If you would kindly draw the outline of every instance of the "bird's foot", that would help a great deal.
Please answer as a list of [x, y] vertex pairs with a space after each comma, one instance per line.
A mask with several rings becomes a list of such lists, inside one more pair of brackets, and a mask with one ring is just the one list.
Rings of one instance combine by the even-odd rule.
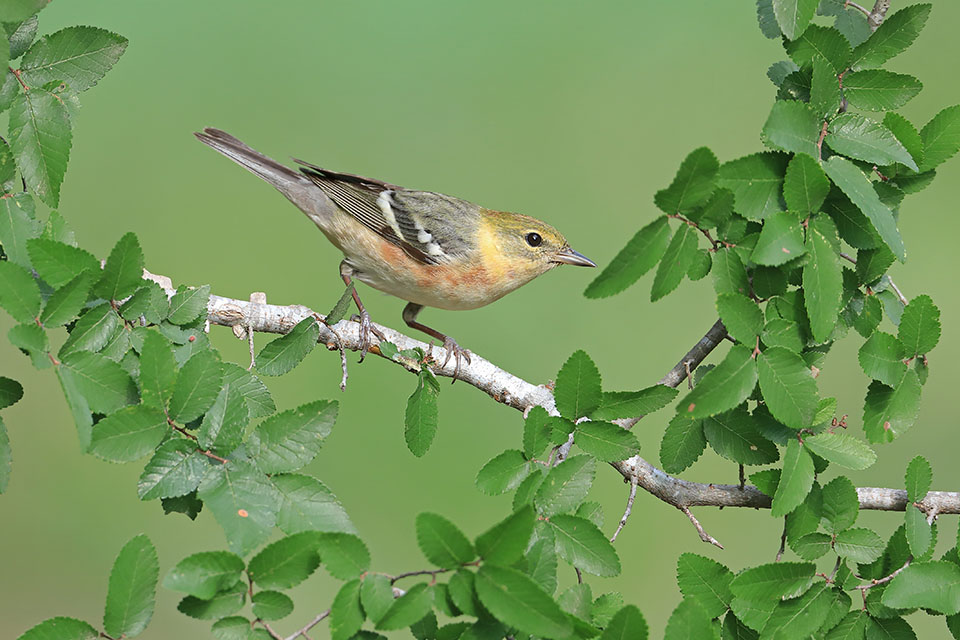
[[441, 366], [446, 367], [451, 357], [455, 359], [455, 366], [452, 383], [455, 383], [458, 378], [461, 365], [461, 359], [466, 360], [467, 364], [471, 364], [471, 355], [469, 351], [460, 347], [454, 339], [445, 335], [443, 345], [446, 352], [446, 356]]
[[365, 309], [358, 315], [352, 315], [351, 320], [360, 324], [359, 330], [360, 356], [359, 363], [363, 361], [372, 344], [371, 334], [375, 336], [381, 341], [385, 340], [384, 335], [373, 326], [369, 313]]

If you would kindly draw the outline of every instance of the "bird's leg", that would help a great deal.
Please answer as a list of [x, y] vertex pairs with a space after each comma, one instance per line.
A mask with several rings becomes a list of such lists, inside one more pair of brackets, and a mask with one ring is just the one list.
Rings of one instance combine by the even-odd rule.
[[469, 351], [460, 347], [454, 339], [436, 330], [416, 321], [416, 317], [423, 308], [423, 306], [412, 302], [407, 304], [403, 311], [402, 316], [405, 323], [410, 327], [423, 332], [443, 342], [443, 345], [446, 351], [446, 357], [441, 365], [446, 366], [452, 355], [455, 359], [455, 368], [452, 382], [456, 381], [460, 368], [461, 358], [465, 359], [469, 365], [471, 360]]
[[[372, 326], [370, 317], [360, 299], [355, 287], [353, 287], [352, 294], [353, 299], [359, 311], [359, 322], [360, 324], [359, 335], [361, 350], [360, 362], [362, 362], [371, 345], [371, 340], [370, 336], [371, 332], [375, 333], [381, 340], [385, 339]], [[352, 268], [345, 260], [340, 263], [340, 274], [345, 284], [349, 287], [352, 283], [351, 275], [354, 273]]]

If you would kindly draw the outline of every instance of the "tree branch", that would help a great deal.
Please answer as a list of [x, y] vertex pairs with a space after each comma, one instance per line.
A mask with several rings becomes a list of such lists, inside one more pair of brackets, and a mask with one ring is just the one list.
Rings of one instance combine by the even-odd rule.
[[892, 0], [876, 0], [874, 7], [870, 12], [867, 18], [869, 26], [872, 32], [875, 32], [883, 22], [890, 7]]

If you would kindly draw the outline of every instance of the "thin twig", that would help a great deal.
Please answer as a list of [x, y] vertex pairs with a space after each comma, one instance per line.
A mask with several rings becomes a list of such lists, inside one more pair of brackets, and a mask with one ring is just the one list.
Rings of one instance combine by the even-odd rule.
[[613, 544], [627, 522], [628, 519], [631, 514], [636, 496], [638, 484], [637, 478], [630, 478], [630, 489], [626, 506], [624, 513], [615, 531], [610, 540]]
[[864, 7], [851, 0], [846, 0], [844, 6], [844, 7], [849, 6], [862, 12], [868, 19], [870, 15], [870, 11]]
[[724, 549], [723, 545], [713, 537], [706, 533], [706, 532], [700, 523], [687, 506], [680, 506], [679, 508], [691, 521], [697, 530], [702, 541], [712, 544], [721, 549]]
[[787, 522], [785, 517], [784, 519], [784, 525], [780, 541], [780, 546], [775, 558], [775, 562], [780, 562], [785, 551], [786, 546], [787, 534]]
[[901, 567], [893, 572], [889, 575], [881, 579], [871, 580], [871, 583], [866, 585], [859, 585], [855, 587], [863, 592], [871, 588], [891, 581], [911, 564], [913, 558], [911, 554]]
[[284, 640], [283, 636], [273, 630], [269, 624], [261, 619], [259, 618], [255, 621], [260, 623], [260, 624], [268, 633], [274, 640]]
[[905, 306], [909, 304], [909, 302], [902, 292], [900, 290], [892, 279], [888, 277], [888, 280], [891, 288], [896, 294], [901, 303]]
[[285, 638], [284, 640], [295, 640], [301, 636], [307, 638], [306, 633], [319, 623], [330, 615], [331, 610], [327, 608], [327, 610], [319, 614], [305, 626]]

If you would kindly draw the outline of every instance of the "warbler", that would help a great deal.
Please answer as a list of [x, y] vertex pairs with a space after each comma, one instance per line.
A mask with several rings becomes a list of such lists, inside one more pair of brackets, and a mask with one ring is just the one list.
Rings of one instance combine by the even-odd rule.
[[[488, 209], [464, 200], [434, 192], [413, 190], [370, 178], [330, 171], [297, 159], [299, 172], [272, 160], [223, 131], [207, 127], [195, 137], [274, 186], [313, 221], [344, 256], [339, 273], [348, 287], [355, 279], [408, 302], [401, 315], [406, 324], [441, 341], [446, 350], [445, 367], [451, 356], [455, 358], [455, 380], [462, 358], [470, 363], [470, 351], [461, 348], [454, 339], [416, 320], [423, 307], [465, 311], [487, 305], [560, 264], [595, 267], [595, 263], [573, 249], [554, 227], [526, 215]], [[361, 359], [370, 346], [370, 317], [354, 288], [352, 296], [360, 314]]]

